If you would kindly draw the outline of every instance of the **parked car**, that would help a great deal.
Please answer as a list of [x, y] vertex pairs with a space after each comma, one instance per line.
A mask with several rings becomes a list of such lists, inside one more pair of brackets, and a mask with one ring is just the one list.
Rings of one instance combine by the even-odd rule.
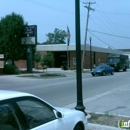
[[45, 101], [34, 95], [26, 93], [14, 91], [0, 90], [0, 130], [47, 130], [86, 130], [87, 128], [87, 120], [86, 116], [84, 112], [72, 109], [62, 108], [54, 107]]
[[95, 76], [97, 74], [105, 76], [106, 74], [110, 74], [113, 75], [114, 73], [114, 68], [108, 65], [100, 65], [98, 66], [94, 69], [91, 71], [92, 76]]

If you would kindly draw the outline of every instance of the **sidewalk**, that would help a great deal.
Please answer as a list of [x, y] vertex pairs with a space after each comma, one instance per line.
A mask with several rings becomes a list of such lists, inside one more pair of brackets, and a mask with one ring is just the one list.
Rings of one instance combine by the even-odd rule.
[[[86, 109], [87, 113], [104, 113], [118, 116], [127, 117], [130, 119], [130, 83], [119, 88], [114, 89], [94, 96], [86, 99], [84, 99], [84, 105]], [[108, 126], [97, 124], [88, 123], [88, 130], [119, 130], [119, 128], [115, 127]], [[75, 72], [71, 70], [66, 70], [66, 71], [59, 69], [55, 69], [51, 68], [53, 69], [48, 69], [48, 71], [58, 71], [67, 73], [70, 72]], [[64, 107], [70, 108], [74, 108], [76, 103], [74, 103]], [[88, 70], [87, 70], [88, 72], [90, 71]], [[126, 129], [121, 129], [124, 130]]]
[[[130, 87], [129, 87], [130, 85], [125, 85], [127, 86], [123, 86], [117, 89], [112, 90], [95, 96], [87, 99], [85, 101], [84, 99], [84, 104], [86, 108], [86, 110], [91, 112], [94, 113], [105, 113], [118, 116], [127, 117], [130, 119], [130, 95], [129, 97], [130, 93]], [[105, 126], [93, 124], [88, 124], [88, 126], [89, 130], [119, 130], [119, 128]]]
[[[130, 88], [130, 84], [121, 87], [117, 89], [111, 90], [107, 92], [102, 93], [86, 99], [84, 99], [84, 104], [87, 113], [91, 113], [106, 114], [114, 115], [118, 116], [127, 117], [130, 119]], [[120, 129], [116, 127], [104, 126], [104, 125], [88, 123], [88, 130], [118, 130]], [[76, 102], [63, 107], [70, 108], [74, 108], [76, 106]], [[122, 130], [124, 130], [123, 128]]]

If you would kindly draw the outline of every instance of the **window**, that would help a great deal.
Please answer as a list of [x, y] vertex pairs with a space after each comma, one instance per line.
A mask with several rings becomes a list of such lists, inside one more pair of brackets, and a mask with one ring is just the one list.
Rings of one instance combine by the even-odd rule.
[[73, 58], [73, 65], [76, 65], [76, 58]]
[[56, 119], [55, 115], [52, 109], [50, 108], [45, 104], [40, 102], [40, 101], [28, 99], [29, 100], [22, 100], [17, 102], [17, 103], [24, 115], [28, 124], [29, 124], [30, 129], [36, 127], [40, 126], [41, 125], [49, 122], [55, 119]]
[[0, 130], [21, 130], [19, 126], [21, 126], [17, 124], [19, 124], [19, 122], [15, 113], [15, 112], [12, 107], [8, 104], [7, 104], [2, 105], [4, 104], [0, 105]]

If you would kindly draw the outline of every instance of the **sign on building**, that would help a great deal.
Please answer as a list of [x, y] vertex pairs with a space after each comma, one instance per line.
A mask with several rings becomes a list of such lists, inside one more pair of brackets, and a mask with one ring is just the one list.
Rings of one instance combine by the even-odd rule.
[[0, 54], [0, 68], [4, 68], [4, 59], [3, 61], [4, 58], [4, 54]]
[[0, 68], [4, 68], [4, 61], [0, 61]]
[[28, 26], [25, 26], [22, 30], [21, 44], [24, 45], [35, 45], [37, 42], [37, 25], [32, 25]]
[[0, 59], [4, 59], [4, 54], [0, 54]]

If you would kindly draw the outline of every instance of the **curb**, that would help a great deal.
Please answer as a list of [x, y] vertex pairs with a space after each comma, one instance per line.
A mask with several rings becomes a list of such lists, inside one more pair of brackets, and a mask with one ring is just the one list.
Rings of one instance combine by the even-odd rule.
[[[115, 127], [102, 125], [96, 124], [88, 123], [88, 130], [121, 130], [119, 128]], [[121, 129], [124, 130], [126, 129]]]

